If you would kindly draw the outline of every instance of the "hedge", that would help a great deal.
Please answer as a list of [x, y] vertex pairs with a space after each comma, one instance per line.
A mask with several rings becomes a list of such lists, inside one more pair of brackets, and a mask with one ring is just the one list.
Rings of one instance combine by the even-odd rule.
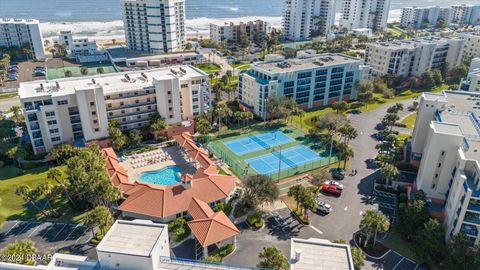
[[250, 214], [247, 218], [247, 222], [250, 226], [255, 228], [256, 229], [260, 229], [263, 225], [263, 220], [261, 216], [258, 212], [254, 212], [256, 213]]

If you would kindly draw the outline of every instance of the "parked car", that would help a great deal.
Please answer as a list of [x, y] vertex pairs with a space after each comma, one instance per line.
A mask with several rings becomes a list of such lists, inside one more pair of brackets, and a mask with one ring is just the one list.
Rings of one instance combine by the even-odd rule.
[[345, 171], [343, 169], [339, 168], [334, 168], [330, 169], [330, 172], [333, 178], [337, 180], [343, 180], [345, 175]]
[[378, 123], [375, 128], [375, 129], [380, 131], [383, 130], [387, 129], [388, 126], [383, 123]]
[[372, 135], [373, 138], [379, 141], [383, 141], [386, 140], [387, 137], [388, 136], [382, 133], [376, 133]]
[[344, 187], [343, 184], [340, 183], [336, 181], [330, 180], [327, 181], [323, 184], [333, 185], [337, 186], [340, 190], [343, 190]]
[[325, 184], [323, 185], [322, 186], [322, 192], [328, 193], [334, 195], [338, 197], [341, 195], [342, 191], [342, 190], [338, 188], [339, 187], [335, 185]]
[[352, 111], [351, 109], [351, 114], [359, 114], [362, 112], [360, 110], [354, 109]]
[[328, 214], [330, 213], [332, 208], [331, 205], [325, 202], [318, 199], [316, 201], [318, 206], [317, 207], [317, 211], [324, 214]]

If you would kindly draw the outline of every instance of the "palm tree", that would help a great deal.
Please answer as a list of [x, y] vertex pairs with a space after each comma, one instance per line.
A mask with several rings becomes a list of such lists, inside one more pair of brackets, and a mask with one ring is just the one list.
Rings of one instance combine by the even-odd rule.
[[222, 119], [228, 117], [232, 115], [232, 112], [230, 108], [225, 104], [219, 104], [215, 109], [215, 114], [219, 115], [218, 116], [218, 126], [219, 132], [221, 129], [221, 125]]
[[53, 207], [52, 204], [53, 197], [58, 194], [53, 194], [53, 186], [48, 182], [44, 182], [37, 186], [33, 191], [33, 192], [37, 198], [44, 198], [46, 203], [45, 203], [47, 208], [50, 209], [52, 215], [57, 215], [57, 213]]
[[110, 211], [107, 207], [103, 206], [97, 206], [97, 207], [87, 213], [83, 219], [83, 223], [89, 227], [91, 229], [93, 237], [95, 237], [95, 233], [94, 228], [98, 226], [103, 236], [105, 234], [106, 230], [113, 222], [113, 218]]
[[344, 164], [343, 167], [344, 171], [346, 169], [346, 165], [349, 159], [354, 157], [354, 152], [352, 148], [348, 145], [346, 145], [342, 152], [342, 156], [344, 160]]
[[301, 129], [302, 127], [303, 129], [303, 116], [304, 118], [306, 114], [305, 110], [301, 109], [298, 109], [295, 114], [300, 118]]
[[306, 220], [308, 220], [308, 210], [313, 210], [316, 206], [316, 202], [313, 194], [311, 190], [304, 188], [304, 191], [300, 193], [299, 200], [299, 204], [301, 207], [303, 211], [303, 215]]
[[366, 233], [366, 238], [364, 243], [364, 247], [366, 247], [372, 235], [374, 236], [373, 246], [375, 246], [377, 234], [378, 232], [383, 233], [388, 231], [390, 227], [390, 223], [387, 217], [383, 214], [377, 210], [367, 210], [363, 215], [360, 224], [360, 229]]
[[295, 199], [296, 203], [296, 210], [300, 209], [299, 208], [299, 203], [301, 195], [304, 192], [305, 188], [305, 187], [301, 185], [296, 185], [292, 187], [291, 187], [288, 192], [287, 195]]
[[15, 188], [15, 193], [18, 197], [19, 196], [25, 201], [29, 202], [36, 210], [40, 212], [45, 216], [47, 216], [47, 213], [37, 205], [35, 199], [33, 195], [32, 189], [28, 186], [24, 184], [21, 185]]
[[395, 123], [399, 120], [399, 116], [395, 113], [388, 113], [384, 116], [383, 121], [390, 127], [390, 131], [393, 131], [393, 127]]
[[398, 171], [397, 167], [391, 164], [387, 163], [385, 165], [384, 163], [380, 169], [380, 171], [381, 175], [385, 178], [388, 185], [391, 185], [391, 182], [396, 179], [400, 176], [400, 172]]
[[242, 119], [247, 122], [247, 126], [249, 126], [249, 121], [252, 120], [253, 120], [254, 116], [252, 112], [247, 111], [245, 112], [242, 113], [242, 116], [243, 114]]
[[349, 144], [349, 141], [356, 138], [358, 135], [358, 133], [356, 129], [348, 123], [339, 128], [339, 131], [340, 135], [344, 138], [344, 142], [345, 144]]
[[237, 121], [237, 127], [241, 126], [240, 125], [240, 121], [243, 120], [243, 112], [241, 111], [236, 111], [233, 115], [233, 116]]
[[13, 113], [14, 119], [15, 117], [15, 122], [18, 123], [19, 123], [21, 112], [21, 107], [17, 105], [15, 105], [13, 106], [9, 109], [10, 114], [11, 113]]
[[63, 175], [62, 171], [57, 167], [51, 167], [47, 172], [47, 178], [56, 182], [59, 187], [61, 187], [64, 194], [66, 198], [67, 198], [74, 208], [76, 208], [76, 205], [69, 192], [68, 191], [68, 184], [65, 178], [62, 177]]

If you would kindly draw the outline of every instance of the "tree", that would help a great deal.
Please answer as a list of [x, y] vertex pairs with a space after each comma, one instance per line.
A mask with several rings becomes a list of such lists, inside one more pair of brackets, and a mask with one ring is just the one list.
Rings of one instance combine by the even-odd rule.
[[54, 187], [48, 182], [45, 182], [41, 183], [36, 187], [32, 190], [33, 195], [32, 195], [37, 201], [41, 199], [42, 197], [45, 201], [45, 202], [46, 207], [50, 210], [50, 215], [56, 216], [58, 215], [57, 211], [53, 208], [52, 203], [52, 201], [57, 194], [52, 191], [54, 191]]
[[166, 120], [157, 112], [156, 112], [151, 116], [150, 121], [150, 130], [151, 132], [155, 132], [164, 130], [167, 126]]
[[356, 83], [356, 87], [359, 93], [364, 93], [368, 92], [373, 91], [374, 87], [372, 82], [367, 80], [361, 80]]
[[313, 192], [309, 189], [304, 188], [300, 194], [299, 199], [298, 197], [299, 202], [298, 203], [299, 205], [302, 209], [304, 219], [308, 220], [308, 212], [309, 210], [313, 210], [316, 208], [317, 204], [315, 200]]
[[31, 204], [37, 211], [41, 213], [45, 216], [47, 216], [47, 214], [42, 208], [38, 206], [36, 200], [37, 198], [34, 197], [33, 190], [27, 185], [23, 184], [21, 185], [16, 187], [15, 189], [15, 193], [18, 197], [19, 196], [25, 201]]
[[436, 69], [432, 71], [433, 80], [435, 85], [435, 86], [439, 86], [443, 83], [444, 79], [443, 80], [442, 72], [438, 69]]
[[449, 83], [456, 83], [458, 84], [462, 78], [463, 78], [467, 75], [468, 71], [468, 67], [463, 64], [459, 64], [450, 70], [448, 74], [449, 79]]
[[191, 50], [192, 48], [192, 43], [188, 42], [187, 44], [186, 42], [185, 49], [186, 50]]
[[429, 219], [429, 215], [428, 210], [426, 206], [426, 201], [419, 199], [415, 199], [409, 207], [403, 208], [399, 208], [396, 229], [403, 238], [409, 241], [413, 240], [413, 236], [412, 232], [416, 231], [424, 225]]
[[260, 262], [257, 265], [257, 267], [262, 268], [267, 268], [275, 270], [288, 270], [289, 268], [289, 263], [287, 259], [279, 249], [274, 246], [270, 246], [272, 247], [264, 247], [262, 251], [259, 255]]
[[141, 143], [143, 139], [143, 138], [140, 131], [135, 129], [132, 129], [128, 134], [128, 144], [130, 148], [134, 148], [138, 147]]
[[296, 185], [292, 187], [291, 187], [288, 192], [288, 196], [293, 197], [296, 202], [296, 210], [300, 209], [299, 208], [299, 204], [300, 198], [305, 189], [305, 187], [301, 185]]
[[56, 182], [58, 187], [60, 187], [61, 191], [69, 201], [75, 209], [76, 208], [77, 208], [75, 201], [73, 200], [68, 191], [68, 183], [64, 177], [62, 171], [57, 167], [51, 167], [47, 172], [47, 178]]
[[66, 70], [64, 73], [65, 77], [72, 77], [73, 75], [72, 71], [70, 70]]
[[338, 101], [332, 104], [332, 109], [333, 109], [338, 113], [343, 113], [347, 110], [349, 106], [348, 105], [345, 101]]
[[209, 120], [205, 118], [201, 118], [197, 120], [196, 119], [195, 125], [196, 131], [200, 133], [201, 135], [205, 135], [209, 134], [212, 129], [212, 126]]
[[445, 245], [443, 240], [444, 234], [441, 223], [436, 219], [431, 218], [425, 223], [424, 223], [422, 228], [415, 234], [414, 239], [414, 243], [415, 251], [420, 257], [425, 258], [429, 258], [433, 260], [437, 258], [443, 258], [445, 255]]
[[7, 245], [0, 253], [0, 257], [2, 261], [9, 263], [17, 264], [32, 265], [36, 264], [34, 258], [38, 251], [35, 246], [34, 242], [28, 239], [16, 241]]
[[365, 264], [365, 263], [366, 256], [360, 248], [356, 247], [351, 247], [351, 251], [353, 263], [355, 268], [357, 269], [361, 269]]
[[365, 238], [364, 246], [366, 247], [373, 234], [373, 246], [375, 246], [376, 241], [377, 233], [383, 233], [388, 231], [390, 227], [390, 223], [387, 217], [378, 210], [367, 210], [362, 216], [360, 223], [360, 229], [363, 230], [366, 235], [366, 240]]
[[88, 75], [89, 71], [87, 67], [81, 67], [80, 72], [83, 76], [84, 76]]
[[429, 90], [433, 88], [435, 85], [435, 79], [434, 81], [433, 73], [430, 71], [426, 71], [426, 72], [422, 74], [422, 77], [423, 87]]
[[13, 113], [13, 117], [15, 118], [15, 122], [18, 123], [20, 122], [21, 111], [21, 107], [17, 105], [15, 105], [13, 106], [9, 109], [10, 114], [11, 113]]
[[113, 218], [110, 211], [107, 207], [101, 205], [96, 207], [85, 215], [83, 219], [83, 223], [88, 226], [91, 230], [93, 235], [93, 237], [95, 237], [95, 233], [94, 229], [95, 227], [99, 227], [101, 234], [104, 235], [109, 227], [111, 226], [113, 222]]
[[460, 266], [464, 266], [464, 269], [479, 269], [480, 265], [478, 260], [475, 260], [476, 254], [478, 257], [478, 251], [473, 251], [470, 244], [469, 237], [466, 236], [460, 233], [459, 233], [454, 236], [452, 240], [447, 246], [447, 253], [445, 259], [445, 269], [459, 269]]
[[112, 139], [112, 143], [115, 149], [118, 149], [116, 150], [123, 148], [127, 143], [127, 136], [124, 135], [118, 126], [118, 123], [115, 121], [110, 121], [109, 124], [109, 129], [108, 127], [109, 134]]
[[216, 115], [218, 119], [218, 126], [219, 130], [220, 130], [222, 119], [226, 118], [232, 115], [233, 112], [232, 111], [226, 104], [223, 103], [218, 105], [217, 106], [214, 110], [214, 115]]
[[50, 154], [54, 157], [58, 164], [63, 164], [70, 158], [75, 156], [79, 153], [80, 149], [65, 143], [61, 143], [63, 144], [58, 145], [51, 150]]
[[386, 183], [391, 186], [391, 182], [395, 180], [400, 176], [400, 172], [398, 170], [396, 166], [386, 163], [388, 164], [383, 164], [380, 169], [380, 174], [386, 179]]
[[266, 203], [272, 202], [279, 197], [279, 191], [278, 187], [270, 177], [262, 175], [255, 175], [243, 178], [242, 184], [244, 188], [244, 200], [246, 204], [255, 209], [261, 204]]
[[387, 113], [384, 117], [382, 121], [390, 127], [390, 131], [392, 131], [395, 124], [399, 119], [399, 115], [398, 117], [397, 113]]
[[105, 72], [104, 68], [102, 67], [98, 67], [96, 70], [97, 73], [100, 74], [104, 74]]

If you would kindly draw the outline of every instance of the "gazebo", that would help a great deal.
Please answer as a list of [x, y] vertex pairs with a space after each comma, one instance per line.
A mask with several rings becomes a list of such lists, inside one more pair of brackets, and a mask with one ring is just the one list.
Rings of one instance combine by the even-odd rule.
[[198, 260], [207, 257], [209, 252], [209, 247], [213, 247], [214, 244], [218, 247], [228, 244], [236, 245], [236, 236], [240, 231], [225, 214], [223, 211], [215, 212], [212, 210], [208, 204], [196, 198], [193, 197], [188, 209], [188, 212], [193, 219], [187, 223], [195, 239], [195, 258]]

